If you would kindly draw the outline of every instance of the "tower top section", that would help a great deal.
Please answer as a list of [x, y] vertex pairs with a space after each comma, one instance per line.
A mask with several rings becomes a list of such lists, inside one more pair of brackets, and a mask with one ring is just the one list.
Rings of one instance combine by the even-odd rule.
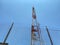
[[33, 19], [36, 19], [36, 15], [34, 5], [32, 8], [32, 15]]

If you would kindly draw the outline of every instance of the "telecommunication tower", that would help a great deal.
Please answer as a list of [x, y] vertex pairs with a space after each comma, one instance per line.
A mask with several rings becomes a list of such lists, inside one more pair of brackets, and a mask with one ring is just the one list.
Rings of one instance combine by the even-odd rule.
[[31, 45], [42, 45], [42, 44], [40, 40], [40, 34], [41, 32], [39, 24], [37, 21], [37, 19], [34, 7], [32, 7], [32, 20], [31, 33]]

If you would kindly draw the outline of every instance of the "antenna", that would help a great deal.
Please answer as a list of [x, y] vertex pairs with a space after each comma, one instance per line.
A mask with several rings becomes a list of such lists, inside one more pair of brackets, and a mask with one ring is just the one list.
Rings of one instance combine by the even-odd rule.
[[41, 32], [39, 24], [37, 21], [36, 12], [35, 14], [35, 9], [36, 8], [32, 7], [32, 19], [31, 32], [31, 45], [43, 45], [40, 39], [41, 38], [40, 35], [41, 37]]
[[8, 32], [3, 42], [4, 43], [5, 43], [12, 29], [14, 23], [12, 23], [11, 27], [10, 27]]

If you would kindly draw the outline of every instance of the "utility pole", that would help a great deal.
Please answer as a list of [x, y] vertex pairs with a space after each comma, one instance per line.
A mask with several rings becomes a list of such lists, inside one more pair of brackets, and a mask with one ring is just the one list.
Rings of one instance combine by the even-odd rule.
[[46, 30], [49, 38], [50, 40], [51, 45], [53, 45], [53, 42], [49, 32], [47, 27], [46, 25]]

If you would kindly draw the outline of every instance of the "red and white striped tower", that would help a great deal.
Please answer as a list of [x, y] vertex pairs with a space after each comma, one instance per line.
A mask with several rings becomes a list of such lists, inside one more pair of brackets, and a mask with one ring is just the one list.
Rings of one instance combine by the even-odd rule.
[[36, 18], [37, 18], [36, 15], [34, 7], [32, 7], [32, 20], [31, 33], [31, 45], [40, 45], [40, 31], [41, 33], [39, 25]]

